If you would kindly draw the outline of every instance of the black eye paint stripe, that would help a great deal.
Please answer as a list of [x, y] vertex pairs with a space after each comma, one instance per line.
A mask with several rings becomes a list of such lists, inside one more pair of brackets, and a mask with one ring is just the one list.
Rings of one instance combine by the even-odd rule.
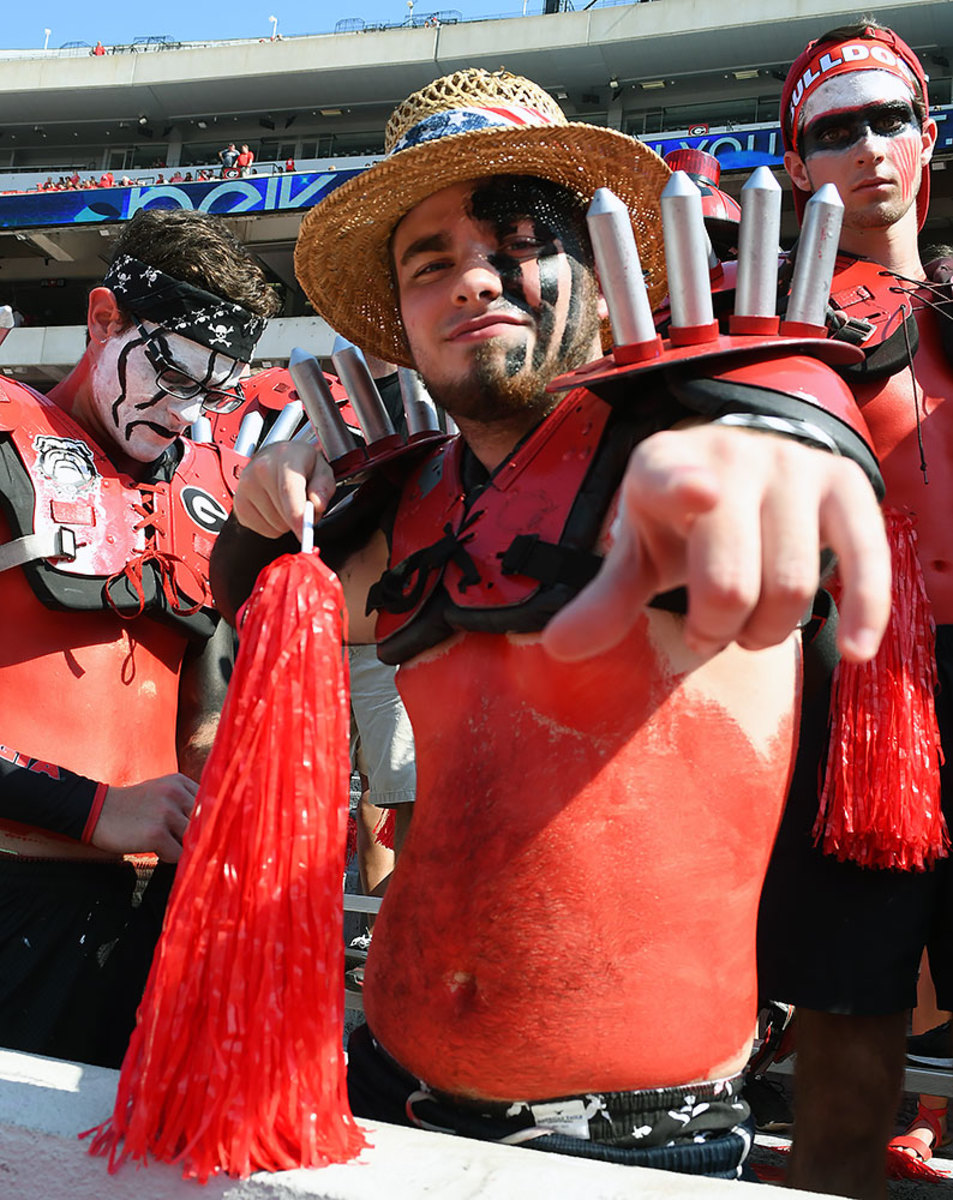
[[538, 371], [551, 349], [555, 327], [555, 306], [559, 298], [560, 248], [551, 242], [536, 259], [539, 280], [540, 306], [537, 329], [537, 336], [533, 352], [533, 367]]
[[565, 357], [574, 345], [579, 333], [582, 316], [582, 298], [586, 293], [587, 270], [576, 259], [569, 259], [570, 285], [567, 316], [559, 350], [560, 356]]
[[[919, 130], [919, 124], [913, 107], [904, 101], [898, 100], [842, 109], [820, 115], [804, 128], [799, 139], [799, 154], [803, 157], [828, 150], [838, 151], [853, 145], [869, 131], [876, 136], [894, 137], [907, 131], [910, 127]], [[844, 135], [831, 142], [818, 145], [819, 139], [832, 130], [842, 130]], [[902, 122], [899, 127], [889, 131], [877, 129], [876, 125], [891, 120]]]
[[119, 409], [126, 397], [127, 375], [127, 359], [132, 350], [144, 344], [147, 339], [141, 337], [126, 343], [121, 350], [117, 360], [117, 373], [121, 390], [119, 396], [111, 408], [113, 425], [119, 429]]

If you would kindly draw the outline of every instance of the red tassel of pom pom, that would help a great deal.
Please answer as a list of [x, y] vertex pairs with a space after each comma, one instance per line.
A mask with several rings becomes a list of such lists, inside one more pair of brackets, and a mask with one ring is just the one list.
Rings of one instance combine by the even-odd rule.
[[833, 682], [829, 757], [813, 836], [826, 853], [873, 868], [925, 869], [948, 852], [949, 837], [940, 807], [939, 764], [943, 762], [934, 704], [936, 682], [935, 629], [916, 551], [917, 541], [913, 520], [907, 514], [884, 510], [893, 563], [893, 595], [889, 625], [876, 658], [867, 664], [838, 663]]
[[896, 1180], [912, 1179], [924, 1181], [949, 1183], [951, 1177], [936, 1170], [913, 1154], [907, 1153], [895, 1147], [888, 1146], [887, 1155], [886, 1178]]
[[395, 845], [396, 819], [396, 808], [387, 809], [374, 830], [374, 839], [382, 846], [387, 849], [393, 850]]
[[354, 815], [349, 815], [347, 821], [345, 847], [345, 872], [346, 872], [357, 851], [357, 823]]
[[314, 555], [283, 556], [263, 572], [244, 612], [241, 646], [217, 738], [202, 780], [159, 945], [123, 1066], [113, 1117], [96, 1131], [90, 1153], [108, 1155], [111, 1172], [127, 1158], [181, 1163], [184, 1174], [204, 1181], [220, 1170], [235, 1176], [346, 1161], [358, 1154], [366, 1141], [347, 1108], [343, 1046], [343, 957], [341, 885], [349, 775], [347, 669], [342, 649], [344, 614], [340, 583]]

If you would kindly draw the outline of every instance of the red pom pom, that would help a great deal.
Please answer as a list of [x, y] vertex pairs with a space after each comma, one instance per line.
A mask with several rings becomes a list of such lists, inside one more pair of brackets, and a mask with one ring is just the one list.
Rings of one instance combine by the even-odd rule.
[[205, 769], [159, 945], [122, 1070], [113, 1117], [96, 1132], [90, 1152], [109, 1156], [111, 1172], [127, 1158], [181, 1163], [184, 1174], [204, 1181], [220, 1170], [243, 1178], [256, 1170], [282, 1170], [349, 1160], [366, 1142], [347, 1105], [343, 1048], [343, 954], [341, 877], [348, 803], [348, 709], [346, 656], [342, 654], [344, 611], [340, 584], [314, 554], [281, 557], [263, 572], [244, 611], [240, 651], [214, 747]]
[[826, 853], [873, 868], [925, 869], [948, 852], [949, 838], [940, 805], [939, 766], [943, 760], [934, 704], [936, 683], [935, 628], [917, 554], [917, 539], [912, 517], [894, 510], [884, 510], [893, 563], [893, 596], [889, 624], [876, 658], [867, 664], [839, 663], [834, 673], [830, 746], [814, 836]]

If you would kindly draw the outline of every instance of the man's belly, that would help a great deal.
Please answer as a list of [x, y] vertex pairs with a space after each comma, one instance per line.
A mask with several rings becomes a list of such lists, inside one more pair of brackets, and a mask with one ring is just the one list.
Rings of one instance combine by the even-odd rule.
[[917, 555], [923, 571], [924, 583], [936, 621], [945, 625], [953, 622], [953, 523], [950, 519], [953, 504], [953, 457], [945, 465], [935, 456], [928, 460], [927, 484], [919, 469], [919, 453], [907, 442], [896, 449], [882, 466], [887, 489], [885, 504], [913, 515], [916, 523]]
[[453, 1093], [505, 1099], [536, 1099], [580, 1092], [654, 1087], [729, 1074], [746, 1059], [755, 1017], [754, 926], [761, 881], [782, 805], [791, 763], [796, 651], [792, 644], [755, 657], [737, 649], [687, 674], [668, 655], [675, 618], [655, 613], [617, 651], [583, 668], [554, 664], [531, 637], [462, 636], [401, 669], [400, 686], [416, 731], [419, 793], [413, 823], [376, 929], [364, 987], [369, 1024], [388, 1052], [430, 1084]]

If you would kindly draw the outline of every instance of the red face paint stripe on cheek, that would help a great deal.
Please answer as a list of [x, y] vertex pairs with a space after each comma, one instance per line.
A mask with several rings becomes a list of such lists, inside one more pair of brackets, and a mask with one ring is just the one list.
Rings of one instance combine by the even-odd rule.
[[914, 187], [918, 176], [920, 152], [920, 143], [919, 138], [905, 137], [896, 139], [895, 146], [895, 154], [904, 199], [909, 200], [914, 195]]

